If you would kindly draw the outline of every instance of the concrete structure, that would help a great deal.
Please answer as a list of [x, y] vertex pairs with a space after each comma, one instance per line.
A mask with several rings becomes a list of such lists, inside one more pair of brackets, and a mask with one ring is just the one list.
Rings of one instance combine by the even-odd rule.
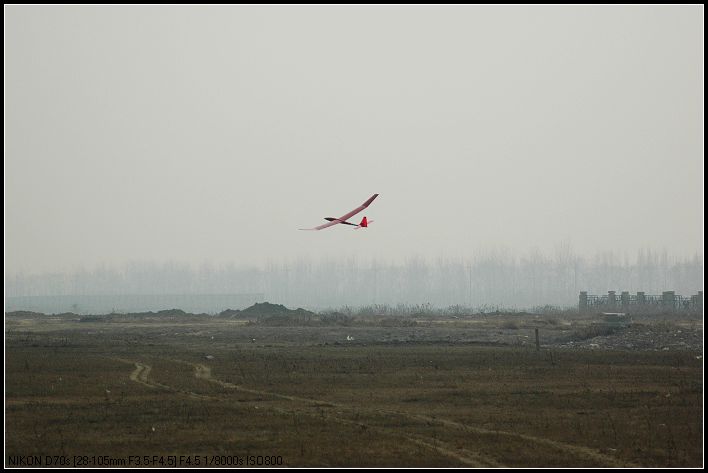
[[638, 292], [635, 296], [624, 290], [618, 299], [615, 291], [608, 291], [608, 295], [590, 295], [585, 291], [581, 291], [579, 297], [579, 312], [615, 311], [620, 310], [624, 312], [641, 313], [674, 312], [703, 313], [703, 294], [701, 290], [695, 295], [689, 297], [678, 295], [673, 291], [665, 291], [660, 295], [648, 295], [643, 292]]

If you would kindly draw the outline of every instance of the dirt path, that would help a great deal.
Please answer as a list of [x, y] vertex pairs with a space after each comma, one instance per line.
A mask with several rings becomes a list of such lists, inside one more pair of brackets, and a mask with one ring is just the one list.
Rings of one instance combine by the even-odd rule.
[[411, 418], [416, 418], [426, 422], [440, 424], [445, 426], [479, 434], [487, 435], [489, 434], [499, 436], [517, 438], [548, 447], [578, 456], [587, 458], [610, 467], [638, 467], [638, 466], [601, 453], [591, 448], [573, 445], [552, 440], [547, 438], [537, 437], [525, 434], [479, 428], [459, 423], [453, 421], [420, 415], [399, 413], [402, 415], [406, 415]]
[[135, 362], [128, 360], [116, 358], [116, 360], [126, 363], [134, 364], [136, 368], [129, 376], [130, 380], [151, 388], [158, 388], [169, 391], [187, 395], [197, 399], [207, 399], [216, 400], [217, 398], [188, 391], [180, 390], [167, 385], [151, 381], [148, 377], [152, 369], [152, 366], [139, 362]]
[[436, 451], [443, 455], [454, 458], [464, 464], [477, 468], [504, 468], [506, 467], [490, 458], [475, 452], [471, 452], [465, 449], [452, 450], [444, 447], [444, 443], [437, 440], [433, 440], [434, 443], [430, 443], [430, 439], [424, 440], [417, 437], [409, 436], [405, 438], [411, 442]]
[[[408, 441], [432, 450], [472, 467], [505, 467], [504, 465], [489, 457], [480, 453], [454, 447], [440, 440], [417, 435], [403, 435], [397, 430], [354, 421], [324, 412], [320, 408], [331, 407], [354, 414], [362, 410], [351, 406], [318, 399], [299, 397], [276, 392], [254, 389], [223, 381], [213, 376], [210, 367], [200, 363], [172, 359], [168, 361], [189, 365], [194, 368], [194, 377], [236, 391], [267, 397], [283, 399], [303, 405], [307, 408], [319, 408], [316, 413], [299, 410], [270, 407], [276, 411], [287, 414], [297, 413], [319, 417], [324, 417], [339, 423], [359, 426], [386, 434], [404, 438]], [[550, 448], [571, 456], [587, 459], [606, 467], [636, 467], [637, 465], [606, 455], [591, 448], [573, 445], [545, 438], [520, 433], [486, 429], [444, 419], [392, 410], [371, 408], [363, 410], [374, 414], [386, 416], [397, 416], [425, 423], [482, 435], [492, 435], [517, 439], [533, 444]], [[124, 362], [134, 364], [136, 368], [130, 375], [131, 380], [149, 387], [165, 389], [174, 392], [184, 394], [197, 399], [212, 400], [222, 400], [222, 398], [180, 390], [150, 380], [149, 376], [152, 368], [147, 364], [120, 359]]]
[[130, 379], [135, 382], [139, 383], [152, 388], [161, 387], [156, 384], [153, 384], [148, 381], [148, 376], [151, 370], [151, 367], [138, 362], [135, 362], [136, 369], [130, 375]]
[[[604, 454], [591, 448], [573, 445], [546, 438], [538, 437], [520, 433], [486, 429], [472, 426], [448, 420], [421, 415], [383, 409], [372, 409], [369, 411], [384, 415], [395, 415], [452, 428], [483, 435], [492, 435], [520, 439], [557, 450], [574, 456], [592, 460], [604, 466], [613, 467], [637, 467], [639, 466]], [[202, 364], [183, 362], [192, 365], [195, 369], [195, 377], [202, 379], [230, 388], [245, 392], [295, 401], [308, 403], [317, 406], [327, 406], [350, 410], [352, 407], [322, 400], [298, 397], [277, 393], [246, 388], [216, 379], [212, 376], [210, 368]], [[466, 452], [467, 456], [458, 455], [459, 449], [454, 451], [442, 447], [442, 442], [436, 440], [431, 444], [419, 438], [406, 437], [411, 441], [436, 450], [449, 456], [460, 456], [459, 460], [466, 464], [473, 464], [480, 466], [503, 467], [503, 465], [489, 458], [473, 452]]]
[[[305, 404], [309, 407], [319, 408], [324, 407], [337, 407], [341, 409], [356, 412], [356, 410], [350, 407], [316, 399], [305, 398], [267, 391], [248, 388], [214, 378], [211, 373], [211, 369], [206, 365], [178, 360], [172, 360], [181, 363], [185, 363], [195, 368], [195, 377], [227, 388], [251, 394], [255, 394], [266, 397], [275, 397], [293, 402]], [[442, 441], [419, 436], [408, 435], [403, 438], [411, 442], [438, 452], [442, 455], [456, 460], [465, 465], [475, 467], [499, 467], [504, 466], [497, 462], [480, 454], [461, 449], [456, 449]], [[341, 424], [354, 425], [389, 435], [401, 437], [400, 432], [390, 429], [354, 421], [319, 411], [315, 413], [303, 411], [296, 411], [297, 413], [316, 417], [323, 417]], [[293, 410], [271, 407], [272, 409], [285, 414], [293, 414]]]

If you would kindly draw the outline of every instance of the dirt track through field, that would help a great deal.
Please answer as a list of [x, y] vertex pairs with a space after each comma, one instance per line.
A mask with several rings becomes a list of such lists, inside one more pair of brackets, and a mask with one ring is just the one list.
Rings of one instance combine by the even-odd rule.
[[135, 363], [136, 369], [131, 373], [130, 378], [131, 380], [139, 383], [149, 387], [160, 387], [156, 384], [151, 384], [148, 380], [148, 376], [151, 370], [151, 367], [138, 362]]
[[[308, 404], [312, 407], [337, 407], [351, 410], [351, 408], [321, 400], [292, 396], [278, 393], [247, 388], [220, 380], [212, 376], [210, 368], [202, 364], [191, 363], [178, 360], [173, 361], [189, 364], [195, 368], [195, 377], [217, 384], [223, 387], [253, 394], [284, 399], [290, 401]], [[464, 464], [474, 467], [502, 466], [500, 464], [479, 454], [470, 454], [471, 452], [462, 451], [458, 452], [440, 445], [447, 445], [439, 440], [417, 438], [412, 436], [406, 436], [405, 438], [410, 441], [434, 450], [446, 456], [454, 458]], [[391, 430], [345, 419], [330, 414], [299, 412], [303, 414], [320, 417], [325, 417], [336, 422], [353, 425], [389, 434], [400, 435]], [[290, 414], [294, 411], [275, 408], [281, 412]], [[438, 444], [429, 443], [432, 440]]]
[[151, 388], [160, 388], [169, 391], [187, 395], [194, 398], [201, 399], [217, 399], [212, 397], [188, 391], [181, 390], [150, 380], [148, 377], [152, 369], [152, 366], [139, 362], [135, 362], [124, 359], [116, 358], [116, 360], [126, 363], [134, 364], [136, 368], [129, 376], [130, 380]]
[[436, 423], [474, 433], [478, 434], [517, 438], [548, 447], [567, 453], [582, 457], [587, 458], [609, 467], [639, 467], [628, 462], [624, 462], [587, 447], [577, 446], [555, 441], [551, 439], [537, 437], [519, 433], [484, 429], [463, 424], [448, 420], [413, 414], [405, 414], [412, 418], [416, 418], [431, 423]]
[[[249, 388], [220, 380], [213, 376], [209, 367], [203, 364], [172, 359], [168, 361], [189, 365], [194, 368], [194, 376], [198, 379], [213, 383], [225, 388], [266, 397], [273, 397], [304, 405], [305, 408], [318, 408], [316, 413], [295, 409], [270, 408], [276, 411], [287, 414], [295, 413], [326, 418], [339, 423], [353, 425], [404, 438], [408, 441], [432, 450], [472, 467], [504, 467], [506, 466], [483, 454], [452, 446], [438, 439], [410, 434], [406, 435], [395, 429], [381, 427], [350, 420], [327, 413], [319, 408], [332, 407], [355, 414], [363, 411], [379, 415], [404, 417], [412, 420], [481, 435], [492, 435], [517, 439], [561, 452], [565, 454], [589, 460], [606, 467], [636, 467], [637, 465], [604, 454], [591, 448], [573, 445], [549, 439], [520, 433], [485, 429], [444, 419], [392, 410], [371, 408], [363, 409], [319, 399], [306, 398], [280, 393]], [[217, 397], [198, 394], [190, 391], [184, 391], [151, 381], [148, 377], [152, 368], [144, 363], [119, 360], [125, 362], [132, 363], [137, 367], [130, 375], [131, 380], [150, 387], [158, 387], [199, 399], [224, 400]]]
[[[204, 365], [174, 359], [169, 361], [190, 365], [196, 370], [194, 374], [196, 378], [219, 385], [226, 388], [267, 397], [275, 397], [293, 402], [306, 404], [309, 408], [332, 407], [336, 405], [326, 401], [304, 398], [277, 393], [247, 388], [213, 378], [210, 368]], [[476, 453], [461, 449], [455, 450], [450, 446], [439, 440], [409, 435], [402, 438], [435, 451], [445, 456], [455, 459], [465, 465], [475, 467], [496, 467], [503, 466], [493, 460]], [[189, 391], [184, 391], [152, 381], [148, 377], [153, 367], [143, 363], [120, 359], [120, 361], [134, 364], [136, 368], [129, 376], [130, 380], [149, 387], [163, 389], [201, 399], [218, 400], [224, 400], [216, 397], [202, 395]], [[345, 419], [319, 411], [315, 413], [294, 409], [284, 409], [271, 406], [270, 409], [289, 415], [296, 413], [316, 417], [324, 417], [335, 422], [364, 428], [390, 435], [401, 437], [400, 433], [393, 430]]]
[[[470, 432], [482, 435], [504, 436], [520, 439], [555, 449], [564, 453], [592, 460], [602, 465], [612, 467], [636, 467], [637, 465], [622, 461], [587, 447], [577, 446], [564, 443], [545, 438], [537, 437], [519, 433], [485, 429], [471, 426], [448, 420], [421, 415], [383, 409], [370, 409], [370, 411], [379, 414], [400, 416]], [[186, 362], [181, 362], [191, 364], [195, 369], [195, 376], [222, 386], [246, 392], [267, 396], [272, 396], [289, 400], [308, 403], [318, 406], [329, 406], [351, 410], [351, 407], [323, 400], [304, 398], [277, 393], [246, 388], [214, 378], [211, 373], [211, 369], [205, 365]], [[489, 458], [476, 453], [467, 452], [469, 456], [457, 458], [465, 463], [480, 466], [502, 467], [505, 465], [500, 464]], [[439, 446], [442, 442], [436, 440], [431, 444], [414, 437], [406, 437], [410, 440], [421, 445], [429, 447], [451, 456], [456, 452]]]

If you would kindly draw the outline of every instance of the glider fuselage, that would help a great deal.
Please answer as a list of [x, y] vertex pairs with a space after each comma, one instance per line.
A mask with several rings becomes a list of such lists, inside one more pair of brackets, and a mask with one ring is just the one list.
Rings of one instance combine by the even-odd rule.
[[327, 223], [313, 228], [303, 229], [299, 230], [321, 230], [341, 223], [342, 224], [353, 226], [357, 229], [360, 228], [367, 228], [369, 223], [374, 222], [367, 220], [366, 215], [358, 225], [347, 221], [347, 220], [368, 207], [379, 194], [374, 194], [361, 205], [353, 210], [345, 214], [338, 218], [330, 217], [324, 218], [329, 222]]

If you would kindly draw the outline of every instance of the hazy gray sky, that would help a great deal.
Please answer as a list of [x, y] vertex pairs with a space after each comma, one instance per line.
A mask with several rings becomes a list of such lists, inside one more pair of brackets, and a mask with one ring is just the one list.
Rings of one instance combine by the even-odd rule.
[[[140, 260], [256, 264], [301, 257], [348, 256], [399, 259], [415, 254], [426, 257], [469, 255], [480, 248], [547, 249], [568, 241], [580, 255], [609, 250], [633, 252], [640, 248], [665, 249], [680, 256], [703, 252], [703, 6], [383, 7], [5, 6], [5, 251], [7, 272], [59, 270]], [[320, 232], [299, 232], [356, 207], [375, 192], [381, 195], [364, 214], [376, 222], [365, 232], [339, 226]]]

